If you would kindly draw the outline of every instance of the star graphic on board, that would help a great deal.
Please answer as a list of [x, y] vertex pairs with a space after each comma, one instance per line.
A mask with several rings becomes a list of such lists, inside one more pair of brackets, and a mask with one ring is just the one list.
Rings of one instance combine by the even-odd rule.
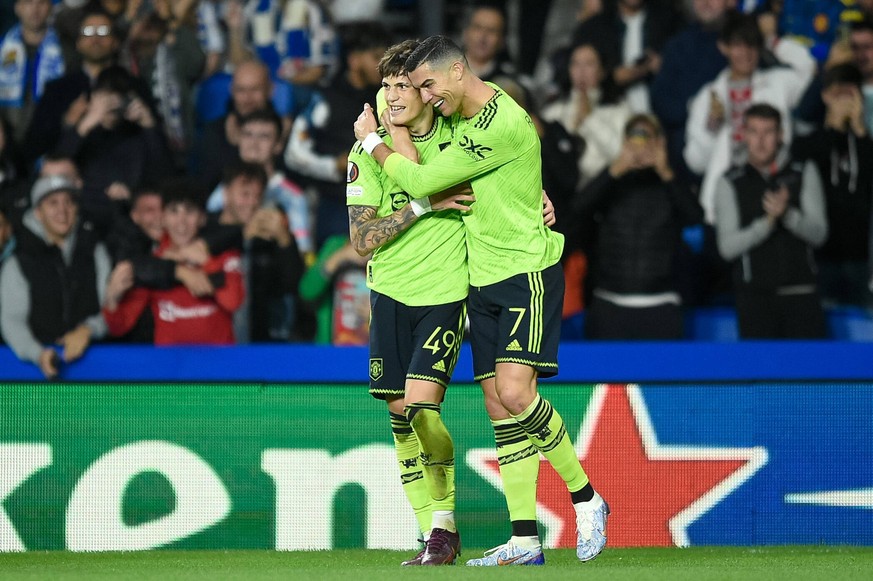
[[[659, 443], [639, 386], [601, 385], [596, 388], [575, 443], [578, 455], [595, 488], [609, 503], [612, 512], [608, 524], [609, 546], [689, 546], [687, 528], [759, 470], [768, 461], [765, 448], [714, 448], [686, 445], [664, 445]], [[575, 547], [575, 514], [564, 483], [546, 460], [542, 458], [538, 486], [537, 503], [538, 517], [548, 528], [543, 544], [548, 547]], [[467, 463], [495, 487], [502, 490], [495, 450], [479, 449], [467, 452]]]

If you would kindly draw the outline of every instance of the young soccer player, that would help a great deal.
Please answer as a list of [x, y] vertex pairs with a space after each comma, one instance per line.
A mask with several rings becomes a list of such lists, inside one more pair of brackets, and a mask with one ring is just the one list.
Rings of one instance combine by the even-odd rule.
[[580, 464], [560, 415], [537, 392], [537, 377], [557, 374], [557, 356], [563, 287], [560, 257], [564, 238], [544, 227], [541, 217], [541, 164], [539, 139], [528, 115], [496, 86], [487, 84], [470, 72], [461, 50], [449, 39], [438, 35], [424, 40], [406, 62], [409, 78], [424, 102], [451, 120], [454, 129], [451, 144], [422, 166], [394, 153], [375, 132], [377, 123], [368, 105], [355, 124], [355, 132], [363, 147], [405, 191], [418, 199], [470, 179], [476, 201], [464, 216], [471, 287], [469, 301], [474, 372], [483, 389], [487, 409], [495, 431], [500, 470], [512, 522], [511, 540], [466, 564], [477, 566], [544, 564], [536, 522], [536, 485], [540, 451], [565, 480], [577, 514], [577, 556], [582, 562], [595, 558], [605, 546], [608, 506], [594, 490]]
[[[420, 200], [410, 204], [410, 198], [356, 142], [348, 157], [347, 198], [352, 246], [361, 256], [374, 252], [367, 268], [367, 280], [371, 293], [370, 358], [370, 394], [387, 402], [404, 490], [416, 514], [426, 547], [405, 565], [452, 565], [460, 552], [460, 540], [455, 521], [454, 449], [452, 439], [442, 420], [440, 407], [458, 356], [466, 314], [465, 304], [468, 288], [464, 227], [458, 210], [467, 210], [460, 202], [473, 200], [472, 196], [462, 194], [435, 201], [431, 213], [425, 213]], [[410, 40], [388, 49], [379, 64], [390, 123], [408, 133], [413, 147], [409, 154], [427, 162], [452, 140], [448, 123], [426, 106], [405, 75], [404, 62], [418, 43]], [[391, 137], [382, 129], [382, 134], [390, 143]]]

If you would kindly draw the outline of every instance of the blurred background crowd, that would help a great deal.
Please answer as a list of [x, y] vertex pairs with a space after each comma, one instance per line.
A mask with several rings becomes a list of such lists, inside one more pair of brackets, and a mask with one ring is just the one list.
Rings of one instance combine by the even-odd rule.
[[827, 313], [838, 306], [871, 312], [870, 222], [873, 180], [873, 0], [507, 0], [502, 2], [382, 0], [9, 0], [0, 9], [0, 334], [15, 353], [51, 376], [98, 340], [180, 345], [307, 341], [339, 345], [366, 345], [369, 305], [363, 260], [349, 246], [345, 186], [353, 123], [365, 102], [373, 104], [381, 81], [375, 68], [385, 48], [403, 39], [445, 33], [460, 42], [473, 72], [509, 93], [528, 111], [542, 139], [543, 181], [566, 239], [564, 258], [566, 287], [564, 339], [681, 339], [687, 336], [686, 309], [719, 305], [735, 309], [741, 338], [825, 338]]

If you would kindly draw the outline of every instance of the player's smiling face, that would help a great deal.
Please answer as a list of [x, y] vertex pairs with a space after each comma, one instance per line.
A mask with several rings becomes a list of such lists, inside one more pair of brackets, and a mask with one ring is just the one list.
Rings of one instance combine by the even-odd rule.
[[457, 70], [461, 63], [455, 63], [445, 67], [434, 69], [428, 64], [423, 64], [409, 74], [409, 79], [419, 91], [421, 99], [424, 103], [437, 109], [443, 116], [449, 117], [459, 109], [458, 101], [453, 92], [456, 87], [460, 89], [460, 77]]
[[399, 76], [385, 77], [382, 82], [389, 113], [392, 123], [401, 126], [411, 126], [416, 122], [425, 110], [425, 105], [422, 101], [419, 92], [415, 89], [406, 75]]

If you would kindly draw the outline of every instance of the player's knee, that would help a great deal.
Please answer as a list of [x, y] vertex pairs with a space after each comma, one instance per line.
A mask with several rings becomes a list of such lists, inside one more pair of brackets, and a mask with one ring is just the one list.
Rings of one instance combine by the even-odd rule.
[[520, 414], [528, 407], [535, 397], [535, 393], [531, 394], [529, 390], [510, 385], [502, 389], [498, 388], [497, 393], [501, 406], [513, 416]]
[[[440, 412], [440, 408], [439, 404], [428, 402], [417, 402], [406, 405], [404, 412], [410, 425], [415, 426], [417, 423], [421, 423], [427, 415], [426, 413], [419, 415], [419, 413], [426, 410], [436, 413], [438, 416]], [[417, 416], [419, 418], [418, 422], [415, 421]]]

